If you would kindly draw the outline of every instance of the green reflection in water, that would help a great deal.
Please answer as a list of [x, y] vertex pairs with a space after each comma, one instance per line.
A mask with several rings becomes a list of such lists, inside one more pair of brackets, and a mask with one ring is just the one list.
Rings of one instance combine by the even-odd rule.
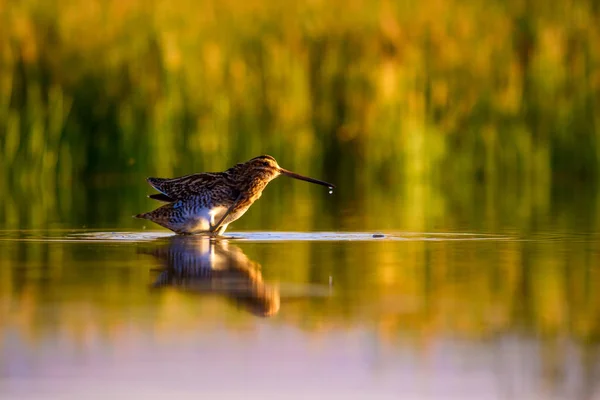
[[[328, 241], [276, 241], [258, 242], [233, 240], [216, 243], [193, 237], [160, 238], [145, 242], [91, 240], [83, 236], [69, 235], [67, 243], [64, 232], [37, 232], [27, 232], [3, 234], [0, 251], [0, 335], [8, 347], [15, 336], [32, 348], [43, 348], [48, 341], [59, 340], [65, 348], [80, 347], [83, 351], [97, 341], [120, 347], [137, 337], [176, 338], [180, 335], [228, 332], [250, 341], [267, 326], [298, 329], [306, 340], [315, 341], [333, 335], [342, 338], [354, 331], [369, 331], [380, 349], [409, 349], [425, 359], [432, 345], [459, 341], [480, 358], [506, 340], [518, 340], [536, 344], [534, 355], [544, 367], [545, 379], [561, 391], [561, 379], [568, 371], [587, 371], [595, 365], [594, 359], [572, 360], [567, 343], [571, 343], [584, 354], [592, 354], [597, 347], [600, 329], [600, 298], [596, 287], [600, 276], [596, 263], [600, 249], [597, 235], [553, 233], [518, 237], [470, 237], [439, 235], [418, 236], [406, 234], [404, 240]], [[586, 372], [576, 376], [587, 388]], [[43, 236], [55, 237], [57, 241], [44, 241]], [[269, 319], [255, 317], [269, 313]]]
[[[157, 323], [168, 314], [175, 313], [180, 323], [192, 324], [200, 329], [225, 315], [234, 315], [250, 324], [252, 320], [212, 295], [209, 300], [185, 295], [191, 290], [222, 293], [227, 297], [253, 297], [272, 314], [280, 305], [271, 296], [297, 296], [286, 292], [286, 284], [328, 287], [329, 277], [333, 279], [333, 296], [309, 295], [282, 306], [277, 321], [296, 324], [310, 330], [312, 323], [324, 328], [328, 326], [374, 324], [383, 339], [392, 342], [399, 332], [423, 340], [429, 335], [454, 335], [474, 339], [492, 338], [498, 334], [517, 331], [543, 339], [566, 335], [583, 345], [596, 342], [598, 338], [600, 303], [595, 286], [599, 272], [594, 264], [599, 250], [594, 237], [581, 237], [515, 240], [447, 240], [427, 241], [407, 236], [406, 241], [340, 242], [312, 242], [220, 243], [212, 245], [200, 238], [159, 239], [156, 243], [107, 244], [81, 240], [72, 243], [52, 242], [2, 241], [1, 273], [3, 308], [2, 327], [18, 326], [27, 335], [36, 337], [50, 330], [109, 330], [117, 327], [137, 312], [149, 313], [147, 322]], [[170, 285], [186, 289], [182, 292], [148, 290], [153, 283], [157, 286]], [[201, 317], [188, 314], [196, 307], [208, 307]], [[169, 268], [159, 273], [155, 269], [166, 264]], [[154, 262], [146, 253], [158, 257]], [[212, 266], [212, 276], [206, 266]]]

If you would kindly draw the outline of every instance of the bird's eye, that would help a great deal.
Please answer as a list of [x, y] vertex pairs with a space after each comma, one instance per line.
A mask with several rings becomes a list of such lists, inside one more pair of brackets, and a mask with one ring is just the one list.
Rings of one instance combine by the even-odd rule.
[[269, 162], [264, 161], [263, 163], [262, 161], [262, 165], [266, 167], [269, 167], [270, 166]]

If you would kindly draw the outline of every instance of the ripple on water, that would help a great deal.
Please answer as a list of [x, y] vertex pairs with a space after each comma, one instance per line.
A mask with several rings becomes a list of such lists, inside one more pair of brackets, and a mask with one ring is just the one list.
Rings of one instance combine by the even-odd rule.
[[507, 240], [511, 238], [507, 236], [478, 234], [468, 233], [436, 233], [414, 232], [375, 233], [373, 232], [242, 232], [229, 234], [232, 238], [240, 240], [260, 242], [265, 241], [437, 241], [458, 240], [462, 241], [467, 240]]
[[[327, 241], [331, 242], [350, 241], [481, 241], [518, 240], [516, 237], [503, 235], [494, 235], [474, 233], [438, 232], [299, 232], [246, 231], [248, 232], [228, 232], [224, 239], [251, 242], [278, 242], [301, 241]], [[24, 231], [0, 231], [0, 241], [71, 242], [91, 241], [96, 242], [143, 242], [156, 240], [174, 236], [172, 232], [162, 231], [102, 231], [74, 230]]]

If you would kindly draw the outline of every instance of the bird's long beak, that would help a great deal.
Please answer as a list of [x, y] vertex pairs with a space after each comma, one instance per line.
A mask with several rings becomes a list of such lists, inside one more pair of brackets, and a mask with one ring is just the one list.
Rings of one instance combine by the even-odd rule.
[[309, 182], [325, 186], [329, 188], [335, 188], [335, 185], [332, 184], [327, 182], [315, 179], [301, 175], [298, 174], [282, 168], [280, 168], [279, 171], [282, 174], [288, 176], [292, 178]]

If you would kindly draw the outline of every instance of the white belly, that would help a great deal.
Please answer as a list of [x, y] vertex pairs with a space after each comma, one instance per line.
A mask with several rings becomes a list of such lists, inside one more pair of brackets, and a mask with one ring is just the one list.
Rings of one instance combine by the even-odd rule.
[[213, 207], [211, 208], [198, 208], [190, 210], [186, 210], [183, 220], [178, 230], [182, 232], [192, 233], [209, 232], [222, 217], [228, 208], [222, 207]]

